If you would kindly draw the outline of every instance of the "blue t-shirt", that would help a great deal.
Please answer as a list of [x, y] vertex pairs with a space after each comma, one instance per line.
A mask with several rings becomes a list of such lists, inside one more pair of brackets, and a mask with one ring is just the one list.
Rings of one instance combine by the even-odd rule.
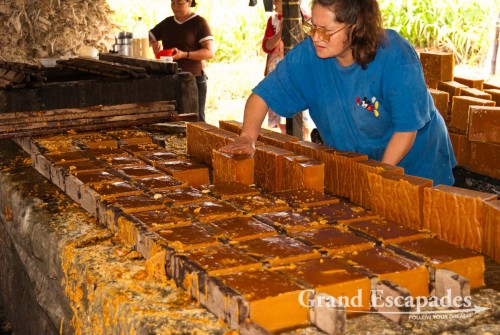
[[317, 56], [311, 38], [306, 39], [294, 47], [270, 74], [254, 88], [253, 92], [263, 98], [271, 109], [281, 116], [292, 117], [295, 113], [308, 109], [310, 114], [326, 145], [337, 149], [367, 154], [372, 159], [381, 160], [389, 140], [394, 132], [404, 132], [417, 131], [415, 143], [408, 153], [398, 165], [404, 168], [407, 174], [433, 179], [434, 184], [452, 185], [454, 181], [452, 170], [456, 162], [444, 121], [436, 109], [425, 83], [420, 61], [413, 47], [395, 31], [387, 30], [387, 41], [378, 51], [374, 60], [368, 64], [366, 71], [356, 63], [346, 67], [340, 66], [336, 58], [321, 59]]

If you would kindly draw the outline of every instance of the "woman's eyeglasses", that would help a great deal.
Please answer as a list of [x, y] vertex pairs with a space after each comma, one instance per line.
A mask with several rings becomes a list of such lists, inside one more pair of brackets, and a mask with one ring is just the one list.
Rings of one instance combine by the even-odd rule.
[[329, 42], [331, 37], [343, 30], [351, 26], [352, 25], [347, 25], [331, 33], [327, 32], [327, 30], [323, 28], [317, 26], [313, 24], [309, 20], [302, 23], [302, 28], [304, 32], [308, 35], [312, 37], [317, 33], [320, 38], [325, 42]]

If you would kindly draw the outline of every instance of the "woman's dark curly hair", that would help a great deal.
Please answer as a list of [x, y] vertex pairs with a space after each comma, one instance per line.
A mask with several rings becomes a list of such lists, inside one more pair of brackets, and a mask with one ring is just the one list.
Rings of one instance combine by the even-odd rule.
[[367, 68], [367, 64], [371, 62], [375, 57], [378, 47], [383, 46], [386, 36], [383, 26], [382, 17], [377, 0], [313, 0], [312, 6], [319, 5], [330, 10], [334, 13], [337, 22], [349, 25], [355, 25], [351, 32], [351, 47], [355, 62], [362, 66], [363, 70]]

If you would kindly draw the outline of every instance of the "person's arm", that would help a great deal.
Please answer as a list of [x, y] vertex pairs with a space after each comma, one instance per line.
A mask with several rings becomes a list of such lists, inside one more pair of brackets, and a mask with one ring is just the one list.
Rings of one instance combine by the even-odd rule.
[[266, 50], [270, 52], [277, 46], [281, 39], [282, 35], [282, 22], [284, 21], [280, 21], [280, 24], [277, 30], [278, 30], [272, 37], [265, 39], [265, 46], [264, 50]]
[[417, 131], [411, 132], [394, 132], [389, 141], [387, 146], [385, 150], [381, 162], [393, 165], [397, 165], [403, 159], [413, 146], [416, 137]]
[[161, 43], [158, 41], [157, 40], [153, 33], [150, 31], [148, 35], [149, 37], [149, 43], [150, 45], [153, 49], [154, 54], [156, 54], [161, 51]]
[[268, 106], [264, 100], [259, 96], [253, 93], [252, 93], [247, 100], [245, 107], [243, 127], [240, 136], [232, 143], [220, 149], [220, 151], [228, 153], [250, 155], [254, 153], [255, 149], [255, 143], [259, 135], [259, 132], [268, 110]]
[[173, 60], [183, 59], [182, 58], [186, 59], [186, 58], [199, 61], [206, 60], [214, 58], [215, 53], [213, 40], [206, 40], [201, 43], [201, 48], [197, 50], [189, 51], [183, 51], [176, 48], [174, 53]]

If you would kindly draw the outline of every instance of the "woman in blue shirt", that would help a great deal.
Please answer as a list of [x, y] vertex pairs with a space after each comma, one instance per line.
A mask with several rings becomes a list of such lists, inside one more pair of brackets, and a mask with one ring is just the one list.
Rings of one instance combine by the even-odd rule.
[[304, 24], [304, 31], [311, 36], [293, 48], [278, 65], [276, 69], [255, 87], [245, 106], [243, 130], [238, 140], [222, 150], [228, 152], [249, 154], [254, 152], [259, 130], [269, 107], [283, 117], [292, 117], [295, 113], [308, 109], [326, 145], [336, 149], [367, 154], [372, 159], [403, 167], [407, 174], [433, 179], [435, 184], [453, 185], [454, 181], [452, 170], [456, 163], [448, 134], [443, 119], [437, 111], [425, 83], [419, 58], [414, 49], [406, 40], [394, 31], [383, 29], [381, 13], [376, 0], [312, 0], [312, 19]]

